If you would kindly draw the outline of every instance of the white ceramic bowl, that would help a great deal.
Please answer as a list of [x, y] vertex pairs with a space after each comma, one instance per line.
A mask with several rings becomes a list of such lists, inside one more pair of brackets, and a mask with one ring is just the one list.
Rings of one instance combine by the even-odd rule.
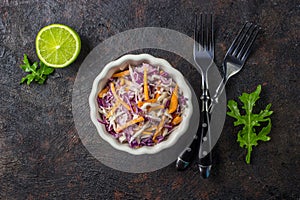
[[[137, 155], [148, 154], [153, 154], [157, 153], [162, 150], [170, 147], [175, 144], [182, 135], [185, 134], [189, 127], [193, 110], [192, 99], [192, 93], [190, 88], [186, 82], [183, 75], [179, 71], [174, 68], [165, 60], [161, 58], [157, 58], [152, 56], [148, 54], [138, 54], [140, 55], [127, 54], [114, 61], [111, 62], [106, 65], [98, 76], [95, 78], [89, 98], [90, 112], [90, 116], [92, 121], [96, 127], [99, 134], [102, 138], [110, 144], [116, 149], [127, 152], [131, 154]], [[136, 149], [130, 148], [127, 143], [123, 144], [119, 142], [108, 133], [104, 125], [98, 122], [98, 120], [100, 117], [98, 110], [97, 95], [104, 87], [108, 81], [108, 80], [116, 71], [123, 70], [129, 65], [127, 64], [136, 65], [143, 63], [148, 63], [155, 66], [159, 66], [163, 70], [167, 72], [175, 81], [183, 92], [184, 97], [188, 98], [187, 103], [188, 105], [183, 114], [183, 118], [177, 129], [172, 132], [167, 139], [153, 146], [144, 146], [140, 148]]]

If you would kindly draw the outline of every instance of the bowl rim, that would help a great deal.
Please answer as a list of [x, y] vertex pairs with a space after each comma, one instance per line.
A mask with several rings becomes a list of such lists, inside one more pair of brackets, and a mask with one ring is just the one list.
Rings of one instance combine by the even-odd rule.
[[[135, 155], [151, 154], [155, 154], [165, 149], [172, 147], [187, 130], [190, 124], [190, 119], [193, 113], [192, 96], [191, 88], [188, 85], [183, 75], [166, 60], [162, 58], [155, 57], [149, 54], [144, 53], [140, 54], [126, 54], [117, 59], [110, 62], [105, 65], [100, 73], [96, 77], [93, 82], [92, 88], [89, 96], [90, 116], [91, 119], [96, 128], [98, 133], [102, 139], [109, 143], [112, 147], [118, 150], [123, 151]], [[98, 93], [103, 87], [114, 72], [118, 70], [124, 70], [129, 64], [134, 62], [143, 63], [143, 62], [148, 63], [152, 65], [159, 66], [163, 70], [167, 72], [177, 84], [179, 84], [182, 91], [187, 99], [188, 106], [185, 111], [183, 119], [177, 129], [172, 132], [167, 139], [155, 145], [150, 147], [146, 146], [136, 149], [129, 147], [128, 144], [122, 144], [119, 142], [108, 133], [107, 132], [105, 126], [99, 122], [97, 117], [99, 115], [96, 95], [97, 97]], [[102, 82], [102, 87], [99, 86]]]

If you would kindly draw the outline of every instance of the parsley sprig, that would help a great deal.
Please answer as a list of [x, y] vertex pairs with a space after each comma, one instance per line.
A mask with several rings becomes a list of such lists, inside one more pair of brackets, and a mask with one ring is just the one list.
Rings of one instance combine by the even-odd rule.
[[23, 64], [20, 66], [25, 72], [29, 72], [28, 73], [26, 76], [21, 79], [20, 84], [24, 83], [26, 80], [27, 85], [28, 85], [33, 81], [37, 82], [39, 84], [44, 84], [45, 80], [46, 80], [47, 76], [54, 72], [54, 68], [49, 67], [44, 64], [44, 63], [40, 61], [38, 66], [38, 62], [35, 62], [31, 65], [26, 54], [24, 54]]
[[[226, 114], [236, 119], [234, 126], [242, 125], [244, 127], [239, 131], [237, 136], [237, 140], [242, 148], [247, 148], [246, 163], [250, 165], [250, 159], [253, 146], [257, 146], [259, 141], [268, 141], [271, 139], [268, 135], [271, 129], [271, 119], [268, 117], [274, 112], [270, 110], [271, 104], [268, 104], [264, 110], [262, 110], [257, 114], [252, 113], [256, 102], [260, 97], [259, 97], [261, 90], [261, 85], [259, 85], [254, 92], [249, 94], [243, 93], [239, 98], [243, 104], [242, 108], [245, 110], [245, 114], [241, 115], [237, 102], [233, 100], [228, 100], [228, 107], [230, 111]], [[261, 128], [258, 133], [259, 128], [263, 123], [267, 123], [266, 127]]]

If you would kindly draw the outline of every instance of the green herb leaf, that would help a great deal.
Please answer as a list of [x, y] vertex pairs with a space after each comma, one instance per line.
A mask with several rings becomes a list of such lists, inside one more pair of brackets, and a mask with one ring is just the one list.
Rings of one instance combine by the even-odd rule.
[[28, 85], [33, 81], [37, 82], [39, 84], [43, 84], [45, 81], [48, 75], [50, 75], [54, 70], [55, 69], [47, 66], [42, 62], [39, 63], [39, 67], [37, 62], [35, 62], [31, 65], [26, 54], [24, 54], [23, 64], [20, 66], [24, 71], [30, 73], [21, 79], [20, 84], [24, 83], [26, 80], [27, 85]]
[[[241, 115], [238, 107], [238, 103], [233, 100], [229, 100], [227, 105], [230, 110], [226, 114], [236, 119], [234, 126], [242, 125], [244, 127], [239, 131], [237, 136], [237, 140], [242, 148], [247, 148], [246, 163], [249, 164], [250, 162], [251, 154], [253, 146], [257, 146], [259, 141], [270, 141], [270, 137], [267, 135], [270, 133], [272, 124], [269, 116], [274, 112], [270, 110], [272, 104], [268, 104], [265, 109], [261, 111], [257, 114], [253, 113], [253, 108], [256, 102], [260, 98], [261, 86], [262, 85], [258, 85], [258, 86], [254, 92], [249, 94], [243, 93], [239, 98], [242, 103], [242, 107], [245, 111], [245, 115]], [[261, 127], [261, 123], [266, 123], [268, 124], [264, 127], [257, 133], [257, 127]]]

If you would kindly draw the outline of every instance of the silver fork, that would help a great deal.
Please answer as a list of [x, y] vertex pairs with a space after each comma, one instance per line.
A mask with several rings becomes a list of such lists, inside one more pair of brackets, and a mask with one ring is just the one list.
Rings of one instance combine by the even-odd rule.
[[[223, 61], [223, 65], [224, 73], [223, 81], [221, 81], [214, 95], [211, 99], [211, 104], [209, 109], [209, 113], [211, 114], [215, 105], [218, 103], [218, 98], [222, 93], [229, 78], [231, 77], [240, 71], [244, 65], [250, 53], [251, 49], [260, 29], [258, 26], [247, 22], [240, 31], [239, 33], [228, 50]], [[178, 158], [176, 164], [176, 168], [179, 170], [183, 170], [187, 168], [187, 167], [194, 158], [195, 154], [199, 147], [198, 144], [203, 140], [196, 136], [190, 146], [185, 149]], [[211, 155], [207, 155], [204, 159], [207, 159], [208, 162], [212, 160]], [[209, 175], [209, 171], [202, 170], [207, 177]]]
[[201, 75], [202, 79], [202, 94], [200, 98], [202, 102], [201, 111], [201, 125], [200, 123], [201, 128], [200, 132], [195, 135], [194, 139], [190, 146], [185, 149], [177, 158], [176, 167], [179, 170], [184, 170], [190, 163], [193, 159], [196, 153], [198, 153], [198, 164], [201, 176], [207, 179], [209, 173], [212, 160], [211, 154], [207, 155], [203, 160], [203, 150], [201, 147], [201, 142], [205, 135], [210, 145], [210, 131], [209, 122], [210, 118], [209, 111], [209, 105], [210, 99], [208, 89], [208, 72], [213, 63], [214, 57], [214, 36], [213, 19], [212, 14], [204, 15], [200, 14], [200, 30], [198, 30], [198, 20], [197, 15], [195, 20], [194, 41], [193, 53], [194, 55], [194, 60], [196, 64], [196, 68]]
[[[202, 145], [203, 137], [207, 138], [208, 145], [211, 150], [211, 144], [210, 121], [209, 106], [210, 100], [208, 88], [208, 71], [212, 65], [214, 60], [214, 32], [212, 14], [203, 16], [201, 13], [200, 20], [201, 25], [200, 30], [198, 33], [197, 25], [197, 21], [196, 19], [195, 32], [195, 38], [196, 42], [194, 44], [194, 59], [197, 65], [203, 70], [201, 74], [202, 82], [202, 94], [200, 98], [202, 102], [201, 117], [202, 120], [200, 125], [201, 127], [201, 131], [199, 143], [200, 147], [198, 155], [198, 165], [200, 174], [203, 178], [207, 178], [210, 173], [212, 162], [212, 154], [204, 150]], [[197, 47], [197, 43], [199, 43], [198, 48]]]
[[[247, 22], [243, 27], [238, 35], [235, 39], [233, 43], [228, 50], [223, 61], [224, 76], [223, 80], [219, 85], [214, 95], [211, 100], [208, 111], [210, 117], [211, 113], [212, 114], [214, 107], [218, 102], [219, 97], [223, 91], [228, 80], [231, 77], [240, 71], [244, 65], [250, 53], [253, 43], [257, 36], [259, 29], [257, 26]], [[202, 177], [207, 178], [210, 174], [212, 163], [212, 159], [211, 138], [210, 127], [208, 123], [207, 139], [209, 148], [207, 156], [206, 153], [202, 148], [202, 145], [200, 144], [199, 156], [200, 160], [199, 164], [198, 164]], [[200, 140], [202, 143], [203, 132]]]
[[250, 53], [251, 49], [260, 29], [258, 26], [253, 24], [253, 23], [248, 22], [244, 24], [244, 25], [228, 50], [223, 61], [224, 77], [222, 82], [220, 82], [219, 86], [218, 86], [214, 95], [211, 99], [211, 102], [209, 112], [212, 113], [214, 106], [218, 103], [218, 99], [222, 93], [229, 78], [238, 73], [243, 67]]

